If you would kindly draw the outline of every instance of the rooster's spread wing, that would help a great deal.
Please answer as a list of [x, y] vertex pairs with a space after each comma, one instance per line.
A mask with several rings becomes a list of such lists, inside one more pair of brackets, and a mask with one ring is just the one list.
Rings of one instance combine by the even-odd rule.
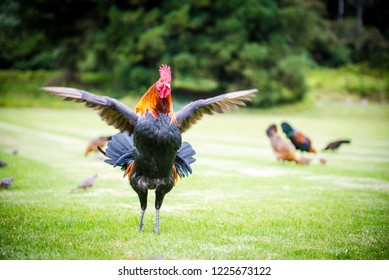
[[177, 121], [180, 126], [181, 132], [183, 132], [190, 128], [192, 124], [196, 123], [205, 114], [211, 115], [215, 112], [220, 113], [236, 108], [240, 106], [245, 106], [245, 101], [250, 101], [253, 93], [257, 92], [257, 89], [249, 89], [251, 90], [246, 90], [227, 93], [210, 98], [206, 99], [201, 99], [190, 103], [176, 113], [176, 117]]
[[51, 93], [57, 96], [62, 97], [66, 100], [72, 100], [76, 102], [85, 102], [87, 107], [97, 110], [98, 113], [104, 121], [118, 129], [122, 132], [125, 131], [132, 133], [135, 125], [137, 121], [138, 117], [133, 111], [120, 102], [112, 98], [104, 96], [99, 96], [79, 89], [63, 87], [43, 87], [42, 89]]

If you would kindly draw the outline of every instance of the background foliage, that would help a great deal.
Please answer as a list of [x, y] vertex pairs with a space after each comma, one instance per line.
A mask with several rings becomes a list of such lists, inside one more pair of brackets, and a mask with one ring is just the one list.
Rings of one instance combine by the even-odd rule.
[[[142, 94], [156, 77], [156, 69], [162, 62], [173, 66], [175, 80], [180, 81], [174, 88], [187, 93], [220, 91], [256, 87], [262, 92], [253, 103], [257, 106], [268, 106], [302, 100], [307, 90], [305, 72], [308, 66], [317, 65], [335, 67], [351, 63], [364, 63], [370, 67], [383, 69], [388, 66], [388, 30], [385, 21], [387, 10], [383, 0], [326, 0], [256, 0], [234, 1], [186, 0], [178, 1], [168, 0], [158, 1], [116, 0], [105, 1], [85, 0], [81, 1], [71, 0], [56, 1], [42, 0], [4, 0], [0, 6], [0, 68], [28, 70], [36, 69], [61, 70], [63, 71], [48, 84], [67, 85], [73, 82], [81, 83], [79, 72], [113, 73], [109, 77], [112, 89], [120, 96], [130, 91], [135, 94]], [[356, 14], [360, 7], [363, 11], [363, 26]], [[345, 6], [341, 15], [338, 7], [341, 1]]]

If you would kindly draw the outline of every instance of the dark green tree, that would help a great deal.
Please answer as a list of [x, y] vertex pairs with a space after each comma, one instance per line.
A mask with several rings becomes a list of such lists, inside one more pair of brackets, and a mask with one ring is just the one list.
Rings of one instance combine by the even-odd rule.
[[[386, 65], [388, 45], [385, 30], [385, 17], [376, 9], [384, 0], [363, 0], [371, 5], [364, 5], [364, 32], [359, 34], [355, 14], [355, 8], [351, 3], [361, 3], [356, 0], [343, 1], [335, 0], [233, 0], [229, 1], [215, 0], [165, 0], [161, 1], [117, 0], [64, 0], [60, 1], [42, 0], [3, 0], [0, 4], [0, 67], [24, 69], [63, 69], [61, 78], [53, 81], [56, 85], [76, 80], [78, 71], [110, 72], [111, 86], [118, 92], [136, 91], [140, 95], [157, 77], [156, 67], [163, 63], [172, 65], [174, 80], [192, 80], [193, 92], [198, 91], [197, 85], [205, 80], [217, 85], [217, 92], [253, 87], [258, 88], [260, 92], [254, 101], [254, 105], [265, 106], [301, 100], [306, 92], [305, 69], [314, 61], [320, 65], [337, 66], [350, 62], [368, 61], [373, 65]], [[377, 28], [369, 27], [370, 22], [376, 22]]]
[[104, 1], [84, 0], [80, 1], [72, 0], [55, 1], [41, 0], [5, 0], [1, 5], [3, 12], [1, 22], [4, 28], [0, 33], [0, 42], [5, 53], [1, 58], [0, 64], [7, 64], [12, 67], [25, 68], [38, 68], [42, 67], [47, 68], [56, 69], [60, 68], [64, 70], [64, 78], [66, 81], [71, 80], [77, 80], [78, 62], [84, 58], [85, 50], [88, 46], [88, 40], [92, 37], [96, 29], [100, 27], [104, 22], [102, 15], [108, 2]]

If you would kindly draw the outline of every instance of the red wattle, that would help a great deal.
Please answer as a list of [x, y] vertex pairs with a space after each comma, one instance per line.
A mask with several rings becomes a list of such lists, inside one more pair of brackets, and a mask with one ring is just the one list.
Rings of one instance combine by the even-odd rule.
[[159, 91], [160, 95], [160, 98], [166, 98], [170, 93], [170, 88], [166, 86], [163, 85], [160, 89]]

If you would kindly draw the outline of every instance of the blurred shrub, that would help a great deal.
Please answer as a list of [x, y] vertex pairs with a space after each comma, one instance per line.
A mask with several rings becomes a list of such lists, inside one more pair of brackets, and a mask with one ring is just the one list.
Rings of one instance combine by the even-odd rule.
[[[254, 106], [271, 106], [282, 103], [300, 101], [306, 94], [305, 69], [313, 61], [322, 66], [337, 67], [354, 62], [368, 62], [371, 67], [387, 68], [389, 56], [388, 42], [376, 28], [365, 28], [362, 34], [357, 28], [355, 19], [346, 18], [342, 21], [329, 20], [325, 3], [319, 0], [255, 0], [235, 1], [183, 0], [179, 2], [171, 0], [155, 1], [105, 1], [85, 0], [86, 5], [80, 5], [78, 0], [68, 0], [63, 6], [51, 1], [5, 0], [0, 3], [0, 67], [23, 69], [65, 69], [64, 74], [51, 81], [63, 85], [78, 82], [78, 70], [111, 73], [111, 87], [117, 95], [129, 92], [140, 96], [158, 77], [158, 66], [163, 63], [171, 65], [174, 79], [185, 81], [176, 85], [194, 85], [192, 92], [210, 87], [200, 85], [197, 81], [206, 80], [212, 84], [213, 92], [236, 90], [246, 88], [257, 88], [261, 91], [254, 101]], [[367, 85], [355, 86], [357, 92], [367, 92], [371, 90]]]
[[279, 104], [295, 102], [301, 100], [304, 96], [307, 90], [305, 79], [305, 71], [308, 65], [306, 58], [296, 55], [289, 56], [275, 64], [269, 72], [265, 69], [247, 68], [243, 72], [246, 78], [253, 82], [259, 90], [259, 92], [255, 97], [253, 104], [254, 106], [267, 107], [273, 106]]
[[333, 67], [337, 67], [347, 63], [351, 62], [350, 54], [350, 50], [339, 38], [330, 28], [326, 28], [322, 30], [324, 31], [318, 33], [315, 38], [312, 45], [310, 47], [310, 51], [314, 60], [319, 64], [325, 66]]
[[310, 69], [308, 77], [309, 77], [308, 82], [310, 90], [316, 92], [318, 91], [327, 96], [342, 97], [355, 95], [360, 98], [364, 98], [381, 102], [388, 101], [389, 99], [389, 78], [388, 80], [389, 71], [380, 69], [372, 69], [363, 65], [350, 64], [350, 65], [343, 66], [336, 69], [324, 68], [320, 68]]
[[[358, 63], [363, 62], [368, 62], [371, 67], [376, 68], [389, 68], [389, 43], [375, 27], [365, 27], [362, 32], [358, 30], [357, 22], [352, 19], [344, 19], [346, 20], [332, 22], [328, 24], [329, 28], [327, 30], [335, 35], [334, 40], [336, 40], [337, 44], [347, 50], [350, 62]], [[348, 61], [344, 61], [345, 64]]]

